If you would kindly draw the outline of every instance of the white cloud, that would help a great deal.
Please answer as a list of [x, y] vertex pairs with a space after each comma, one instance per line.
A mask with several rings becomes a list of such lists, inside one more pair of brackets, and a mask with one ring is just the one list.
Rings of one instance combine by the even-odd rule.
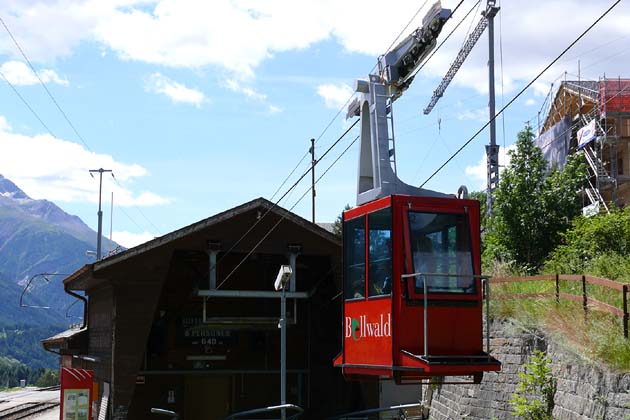
[[[333, 38], [348, 52], [356, 52], [376, 56], [382, 54], [419, 6], [416, 0], [398, 0], [395, 7], [385, 9], [378, 0], [323, 1], [293, 0], [217, 0], [210, 2], [195, 0], [50, 0], [46, 1], [11, 1], [0, 4], [0, 13], [31, 58], [41, 62], [69, 55], [83, 41], [95, 41], [123, 59], [173, 67], [198, 68], [214, 66], [243, 78], [252, 77], [260, 64], [279, 53], [306, 48], [318, 42]], [[499, 35], [502, 40], [504, 87], [506, 93], [512, 92], [531, 78], [599, 16], [607, 6], [601, 2], [581, 0], [528, 1], [526, 2], [505, 2], [495, 21], [497, 78], [500, 62]], [[562, 71], [575, 69], [579, 58], [584, 75], [595, 77], [602, 73], [602, 61], [608, 75], [625, 74], [629, 61], [628, 54], [610, 59], [611, 51], [623, 49], [630, 36], [630, 7], [624, 1], [534, 86], [538, 94]], [[483, 36], [455, 78], [454, 84], [471, 87], [481, 92], [487, 92], [487, 42]], [[473, 14], [438, 52], [419, 76], [442, 77], [460, 49], [470, 21], [474, 26], [480, 17], [478, 12]], [[445, 28], [443, 33], [450, 31], [471, 5], [471, 1], [465, 3]], [[0, 53], [16, 55], [10, 39], [0, 37]], [[408, 32], [417, 26], [432, 2], [428, 2], [424, 9], [410, 26]], [[458, 0], [443, 0], [444, 7], [454, 8]]]
[[8, 122], [4, 116], [0, 115], [0, 133], [5, 132], [10, 132], [12, 129], [11, 125]]
[[153, 73], [148, 78], [145, 85], [146, 91], [154, 93], [163, 94], [167, 96], [175, 103], [182, 103], [191, 104], [200, 107], [202, 103], [206, 102], [207, 100], [203, 92], [188, 87], [178, 82], [174, 81], [159, 73]]
[[354, 93], [353, 89], [345, 83], [339, 84], [327, 84], [319, 85], [317, 89], [318, 95], [323, 98], [326, 106], [336, 110], [340, 109]]
[[278, 107], [268, 103], [268, 99], [266, 94], [259, 92], [252, 88], [248, 86], [243, 85], [243, 82], [235, 79], [226, 79], [224, 82], [224, 86], [231, 91], [245, 95], [249, 99], [251, 99], [261, 103], [267, 106], [267, 109], [270, 114], [275, 114], [283, 111]]
[[471, 121], [476, 121], [484, 123], [488, 122], [489, 116], [489, 112], [487, 108], [480, 108], [472, 110], [467, 109], [462, 111], [457, 115], [458, 120]]
[[532, 106], [536, 104], [536, 101], [534, 99], [530, 98], [525, 101], [525, 106]]
[[248, 98], [260, 101], [267, 101], [267, 95], [260, 93], [249, 87], [243, 86], [235, 79], [226, 79], [225, 82], [225, 86], [231, 91], [244, 94]]
[[69, 84], [68, 80], [60, 77], [54, 70], [48, 69], [39, 70], [37, 76], [26, 63], [19, 61], [9, 61], [4, 63], [0, 67], [0, 71], [3, 75], [11, 84], [19, 86], [25, 86], [38, 84], [40, 78], [43, 83], [54, 83], [65, 86]]
[[[471, 179], [471, 182], [479, 181], [477, 188], [484, 191], [487, 187], [487, 157], [484, 153], [478, 164], [465, 167], [465, 175]], [[499, 174], [503, 171], [505, 167], [509, 166], [510, 162], [510, 157], [507, 153], [511, 150], [516, 150], [516, 145], [511, 145], [506, 148], [501, 147], [499, 151]]]
[[131, 248], [154, 239], [157, 236], [149, 232], [135, 233], [125, 231], [113, 231], [112, 234], [112, 239], [117, 243], [127, 248]]
[[58, 202], [85, 202], [96, 203], [98, 199], [98, 176], [90, 177], [88, 171], [100, 167], [112, 169], [119, 183], [114, 182], [109, 173], [103, 176], [103, 191], [113, 191], [115, 203], [119, 206], [150, 206], [167, 204], [170, 200], [151, 192], [135, 192], [126, 186], [136, 178], [148, 175], [148, 171], [140, 165], [123, 163], [116, 160], [110, 155], [93, 153], [85, 149], [81, 145], [53, 137], [48, 134], [29, 136], [9, 132], [0, 128], [0, 166], [2, 174], [17, 184], [31, 197], [37, 199], [46, 199]]

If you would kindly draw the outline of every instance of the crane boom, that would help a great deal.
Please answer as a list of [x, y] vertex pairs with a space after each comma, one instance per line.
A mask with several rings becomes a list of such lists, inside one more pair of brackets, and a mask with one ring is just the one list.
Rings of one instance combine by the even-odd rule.
[[449, 85], [464, 62], [487, 27], [489, 22], [489, 18], [494, 17], [499, 9], [496, 7], [489, 7], [483, 14], [481, 19], [473, 31], [469, 36], [457, 56], [439, 85], [434, 92], [427, 106], [422, 112], [426, 115], [430, 113]]

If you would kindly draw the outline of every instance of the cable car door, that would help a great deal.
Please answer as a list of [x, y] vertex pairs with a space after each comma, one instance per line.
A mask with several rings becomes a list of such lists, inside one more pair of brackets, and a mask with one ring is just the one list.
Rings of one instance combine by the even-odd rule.
[[448, 198], [427, 200], [410, 203], [403, 214], [403, 229], [405, 245], [405, 272], [414, 276], [406, 278], [403, 284], [405, 298], [401, 308], [401, 319], [408, 323], [407, 328], [401, 328], [400, 348], [410, 349], [415, 354], [452, 356], [477, 354], [482, 352], [482, 312], [480, 279], [473, 276], [480, 273], [479, 224], [479, 211], [478, 202]]

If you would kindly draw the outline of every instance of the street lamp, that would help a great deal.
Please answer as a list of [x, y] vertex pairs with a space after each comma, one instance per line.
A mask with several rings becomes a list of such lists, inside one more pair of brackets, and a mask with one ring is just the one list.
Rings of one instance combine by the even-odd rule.
[[[281, 311], [279, 325], [278, 325], [281, 330], [281, 405], [286, 405], [286, 291], [292, 275], [292, 269], [290, 265], [282, 265], [275, 280], [274, 287], [276, 291], [281, 291]], [[281, 414], [281, 419], [286, 420], [286, 409], [282, 407]]]

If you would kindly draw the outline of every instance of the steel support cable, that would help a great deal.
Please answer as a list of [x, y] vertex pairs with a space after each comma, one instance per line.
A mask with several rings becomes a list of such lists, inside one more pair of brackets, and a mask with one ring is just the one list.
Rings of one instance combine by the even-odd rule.
[[[33, 73], [36, 77], [43, 88], [58, 110], [76, 135], [86, 148], [90, 152], [94, 153], [83, 137], [78, 131], [75, 126], [47, 87], [43, 81], [25, 52], [15, 38], [4, 20], [0, 16], [0, 22], [8, 34]], [[0, 76], [6, 81], [16, 94], [44, 127], [53, 137], [57, 138], [39, 116], [17, 90], [9, 81], [4, 74], [0, 73]], [[130, 215], [123, 210], [124, 215], [128, 218], [142, 231], [137, 222], [130, 217]], [[140, 211], [139, 211], [154, 228], [156, 226]]]
[[[161, 235], [161, 231], [160, 230], [145, 214], [138, 206], [132, 203], [132, 205], [143, 217], [156, 231], [159, 235]], [[112, 172], [112, 176], [115, 182], [120, 188], [124, 188], [120, 183], [116, 177], [115, 177]], [[120, 205], [119, 208], [121, 207]]]
[[11, 88], [14, 92], [24, 104], [31, 112], [51, 136], [56, 138], [56, 137], [47, 125], [43, 121], [37, 113], [15, 87], [6, 77], [1, 71], [0, 76]]
[[[311, 169], [308, 169], [291, 185], [287, 191], [266, 210], [261, 217], [257, 219], [255, 223], [251, 226], [248, 229], [217, 261], [213, 266], [211, 266], [209, 271], [213, 271], [220, 262], [237, 247], [270, 212], [278, 206], [279, 202], [283, 200], [290, 192], [294, 190], [305, 177], [310, 173]], [[347, 135], [349, 131], [357, 125], [360, 120], [358, 118], [351, 126], [347, 128], [341, 136], [324, 152], [320, 158], [316, 160], [316, 164], [326, 157], [335, 146]], [[225, 281], [225, 280], [217, 286], [217, 290]]]
[[573, 41], [553, 60], [541, 71], [504, 106], [469, 139], [453, 154], [436, 170], [420, 185], [420, 189], [437, 174], [466, 147], [487, 127], [513, 103], [553, 65], [594, 27], [615, 7], [621, 2], [621, 0], [617, 0], [584, 31]]
[[[217, 289], [227, 282], [231, 277], [258, 248], [280, 224], [286, 217], [286, 215], [281, 215], [279, 219], [263, 236], [252, 248], [239, 262], [218, 286]], [[317, 179], [315, 182], [316, 185], [339, 160], [356, 142], [361, 136], [357, 136]], [[311, 191], [312, 187], [311, 185], [293, 205], [288, 211], [292, 211], [306, 196]]]
[[[354, 96], [354, 92], [353, 92], [325, 127], [324, 129], [316, 139], [315, 143], [317, 143], [324, 135], [330, 127], [351, 101]], [[425, 1], [417, 10], [398, 35], [391, 43], [386, 50], [384, 54], [387, 54], [410, 25], [424, 7], [428, 0]], [[310, 153], [306, 152], [302, 157], [298, 163], [277, 189], [271, 197], [271, 201], [273, 199], [294, 173], [308, 155]], [[460, 1], [451, 13], [450, 19], [465, 0], [460, 0]], [[422, 66], [433, 56], [433, 52], [424, 62]], [[371, 74], [377, 67], [376, 63], [370, 71]], [[449, 36], [437, 47], [439, 49]], [[471, 13], [469, 11], [464, 19]], [[413, 75], [417, 74], [418, 70], [416, 70]], [[476, 4], [480, 3], [480, 0], [478, 0]], [[461, 23], [461, 22], [455, 27], [457, 28]]]
[[[468, 17], [470, 14], [480, 2], [482, 0], [478, 0], [469, 10], [466, 14], [456, 25], [442, 41], [416, 70], [414, 70], [413, 77], [421, 70], [422, 70], [427, 63], [453, 34], [459, 27]], [[462, 0], [456, 7], [451, 14], [451, 17], [463, 2]]]
[[[348, 105], [354, 96], [354, 91], [339, 109], [316, 139], [315, 144], [321, 139], [333, 123]], [[417, 16], [429, 0], [425, 0], [423, 4], [418, 8], [416, 12], [388, 47], [385, 52], [386, 55], [392, 47], [402, 35]], [[299, 167], [307, 156], [310, 154], [306, 152], [288, 175], [276, 190], [269, 200], [273, 200], [274, 198], [286, 183]], [[370, 73], [376, 69], [377, 65], [375, 65], [370, 71]], [[460, 4], [464, 1], [461, 0]]]
[[[298, 179], [279, 199], [275, 201], [273, 206], [264, 213], [237, 241], [234, 245], [233, 245], [222, 255], [214, 266], [210, 268], [210, 272], [239, 244], [255, 227], [275, 207], [297, 186], [312, 169], [311, 167], [301, 175]], [[334, 122], [348, 105], [354, 96], [354, 91], [339, 109], [316, 139], [315, 143], [318, 143]], [[302, 163], [309, 153], [307, 151], [272, 195], [271, 200], [275, 199], [274, 198]], [[392, 42], [385, 52], [387, 53], [400, 37], [416, 17], [427, 2], [426, 0], [408, 22], [401, 32]], [[349, 128], [341, 137], [334, 142], [320, 158], [315, 161], [316, 166], [334, 146], [347, 134]], [[451, 14], [452, 15], [463, 2], [465, 0], [461, 0]], [[377, 67], [376, 63], [370, 71], [371, 74]], [[355, 126], [359, 120], [352, 124], [350, 128]]]
[[38, 73], [25, 53], [13, 35], [3, 19], [0, 16], [0, 21], [5, 29], [25, 60], [32, 71], [46, 92], [66, 121], [83, 144], [91, 153], [92, 151], [89, 146], [65, 113], [55, 98], [45, 84]]
[[[387, 54], [404, 33], [413, 21], [424, 7], [427, 4], [428, 0], [425, 0], [421, 6], [419, 7], [415, 13], [410, 19], [397, 36], [387, 48], [384, 54], [385, 55]], [[461, 0], [460, 3], [463, 2], [463, 0]]]

